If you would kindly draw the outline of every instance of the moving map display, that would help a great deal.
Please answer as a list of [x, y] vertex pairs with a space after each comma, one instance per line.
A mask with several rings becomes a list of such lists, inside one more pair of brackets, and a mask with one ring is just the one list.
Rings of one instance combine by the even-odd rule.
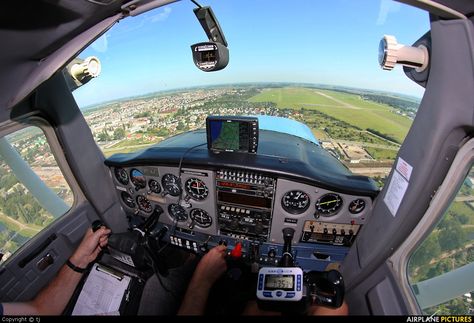
[[209, 117], [207, 119], [207, 131], [208, 149], [219, 151], [240, 152], [248, 152], [255, 153], [257, 148], [258, 138], [258, 122], [256, 118]]

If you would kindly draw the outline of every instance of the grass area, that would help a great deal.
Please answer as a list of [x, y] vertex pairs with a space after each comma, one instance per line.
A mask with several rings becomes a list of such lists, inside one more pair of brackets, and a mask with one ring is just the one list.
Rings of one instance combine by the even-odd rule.
[[388, 159], [392, 160], [396, 159], [397, 151], [385, 149], [368, 147], [364, 147], [364, 148], [374, 159], [379, 160], [383, 160]]
[[150, 143], [148, 144], [139, 145], [139, 147], [136, 146], [138, 145], [128, 145], [124, 147], [118, 148], [120, 149], [115, 148], [111, 149], [107, 149], [103, 150], [103, 153], [106, 158], [107, 158], [114, 154], [119, 153], [126, 153], [135, 152], [141, 149], [144, 149], [156, 143]]
[[32, 224], [29, 223], [24, 225], [28, 227], [22, 227], [12, 219], [7, 216], [3, 214], [0, 214], [0, 223], [6, 227], [9, 231], [17, 232], [22, 235], [29, 238], [33, 237], [35, 235], [43, 229], [42, 227]]
[[290, 108], [299, 110], [302, 108], [309, 110], [316, 110], [361, 129], [374, 129], [391, 137], [395, 138], [401, 143], [405, 137], [412, 122], [409, 118], [396, 114], [394, 109], [386, 105], [362, 99], [359, 95], [326, 90], [299, 88], [279, 88], [275, 89], [267, 89], [249, 99], [250, 102], [274, 102], [280, 108]]
[[27, 229], [23, 229], [17, 233], [25, 237], [30, 238], [34, 237], [35, 235], [39, 233], [40, 232], [33, 229], [31, 229], [25, 228]]
[[450, 206], [448, 210], [448, 212], [454, 215], [461, 216], [467, 216], [469, 220], [466, 224], [474, 225], [474, 211], [467, 203], [469, 202], [462, 202], [454, 201]]
[[463, 229], [464, 233], [465, 231], [466, 236], [468, 239], [465, 244], [467, 244], [465, 245], [469, 244], [473, 242], [469, 240], [469, 236], [470, 237], [474, 235], [474, 227], [472, 226], [467, 226], [469, 227], [464, 226]]
[[329, 138], [325, 132], [321, 130], [317, 129], [312, 129], [312, 132], [317, 139], [320, 140], [328, 140]]
[[148, 144], [152, 144], [156, 142], [150, 143], [149, 139], [146, 139], [142, 137], [143, 138], [135, 139], [126, 139], [121, 141], [117, 143], [111, 147], [109, 148], [120, 148], [138, 145]]

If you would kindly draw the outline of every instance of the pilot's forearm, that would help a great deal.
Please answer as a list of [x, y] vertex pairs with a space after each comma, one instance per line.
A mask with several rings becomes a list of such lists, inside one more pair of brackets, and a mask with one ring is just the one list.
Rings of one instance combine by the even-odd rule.
[[74, 271], [67, 266], [65, 264], [60, 270], [56, 277], [51, 281], [49, 285], [45, 288], [31, 301], [23, 303], [4, 303], [4, 314], [9, 315], [60, 315], [63, 311], [70, 299], [74, 291], [82, 276], [82, 274]]
[[212, 286], [202, 280], [199, 275], [194, 275], [188, 287], [182, 304], [178, 312], [178, 315], [203, 315], [205, 310], [206, 305], [209, 294], [209, 291]]

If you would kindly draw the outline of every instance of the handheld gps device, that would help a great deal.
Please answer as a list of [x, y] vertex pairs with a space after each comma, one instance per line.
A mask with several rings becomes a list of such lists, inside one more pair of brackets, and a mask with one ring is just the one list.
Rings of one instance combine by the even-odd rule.
[[258, 145], [258, 119], [254, 117], [215, 116], [210, 116], [206, 118], [207, 141], [208, 150], [216, 151], [256, 153]]
[[261, 300], [280, 301], [300, 301], [303, 296], [303, 273], [301, 268], [297, 267], [264, 267], [260, 269], [258, 277], [257, 294], [257, 298]]

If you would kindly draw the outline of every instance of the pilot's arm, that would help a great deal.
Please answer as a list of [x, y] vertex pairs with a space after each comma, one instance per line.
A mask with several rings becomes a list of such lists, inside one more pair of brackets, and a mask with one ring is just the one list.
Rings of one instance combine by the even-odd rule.
[[210, 290], [219, 277], [227, 270], [227, 265], [225, 259], [225, 255], [226, 247], [222, 245], [219, 245], [210, 250], [200, 261], [195, 271], [188, 287], [182, 304], [178, 312], [178, 315], [203, 315], [205, 310], [206, 305]]
[[[103, 226], [95, 232], [90, 229], [88, 229], [81, 243], [69, 260], [72, 266], [64, 265], [60, 270], [55, 278], [51, 281], [49, 285], [39, 292], [39, 294], [32, 300], [28, 302], [8, 303], [3, 304], [3, 315], [60, 315], [68, 303], [74, 291], [82, 276], [81, 269], [85, 269], [92, 261], [94, 261], [100, 252], [108, 243], [108, 234], [112, 231]], [[75, 270], [72, 269], [73, 266], [80, 268]]]

